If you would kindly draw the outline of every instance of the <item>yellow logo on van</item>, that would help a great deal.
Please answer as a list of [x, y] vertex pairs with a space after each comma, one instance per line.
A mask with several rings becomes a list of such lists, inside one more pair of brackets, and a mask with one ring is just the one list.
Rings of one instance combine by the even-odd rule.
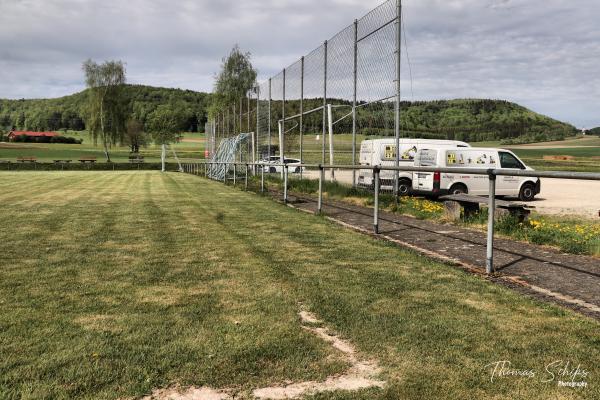
[[456, 164], [457, 162], [457, 160], [456, 153], [452, 152], [448, 152], [447, 155], [447, 165]]
[[396, 146], [394, 145], [386, 145], [384, 149], [384, 159], [395, 159], [396, 157]]

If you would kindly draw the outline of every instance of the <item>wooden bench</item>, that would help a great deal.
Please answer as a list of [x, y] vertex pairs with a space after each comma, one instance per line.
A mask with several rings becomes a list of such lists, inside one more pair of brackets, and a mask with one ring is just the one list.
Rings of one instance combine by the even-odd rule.
[[132, 163], [144, 163], [144, 156], [137, 155], [139, 156], [129, 156], [129, 162]]
[[[468, 218], [480, 211], [480, 205], [487, 205], [489, 202], [488, 197], [462, 194], [441, 196], [439, 200], [444, 200], [444, 207], [446, 216], [450, 219], [457, 220], [461, 218], [461, 209], [464, 218]], [[531, 209], [536, 207], [520, 202], [515, 202], [496, 199], [495, 219], [500, 219], [509, 215], [516, 217], [520, 223], [526, 221], [531, 212]]]
[[35, 163], [37, 162], [37, 158], [35, 157], [18, 157], [17, 160], [17, 162], [25, 163], [26, 162]]
[[83, 164], [87, 163], [91, 163], [92, 164], [96, 162], [96, 157], [83, 157], [77, 160]]

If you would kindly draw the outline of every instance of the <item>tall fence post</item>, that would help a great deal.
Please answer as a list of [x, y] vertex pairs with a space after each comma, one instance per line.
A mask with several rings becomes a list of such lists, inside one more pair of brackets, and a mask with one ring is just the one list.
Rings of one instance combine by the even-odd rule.
[[323, 102], [322, 125], [322, 164], [325, 164], [325, 141], [327, 126], [326, 127], [327, 112], [326, 108], [327, 102], [327, 79], [328, 57], [328, 41], [325, 41], [323, 47], [324, 45], [324, 59], [323, 92]]
[[[401, 90], [401, 58], [402, 22], [402, 4], [401, 0], [398, 0], [397, 11], [397, 21], [396, 26], [397, 30], [396, 45], [396, 87], [395, 122], [395, 140], [396, 148], [395, 165], [398, 169], [400, 161], [400, 112]], [[400, 171], [396, 170], [394, 173], [394, 193], [395, 201], [398, 202], [399, 186], [399, 175]]]
[[283, 169], [284, 169], [284, 203], [287, 204], [288, 200], [288, 165], [286, 164]]
[[379, 202], [380, 180], [380, 170], [378, 166], [375, 166], [373, 170], [374, 182], [374, 219], [373, 221], [374, 233], [377, 234], [379, 233]]
[[[300, 163], [302, 164], [304, 163], [303, 150], [303, 144], [304, 118], [303, 120], [304, 112], [304, 55], [301, 58], [301, 65], [300, 88], [300, 115], [299, 119], [300, 153]], [[300, 179], [304, 178], [303, 177], [303, 172], [301, 167], [300, 174]]]
[[491, 169], [488, 173], [489, 178], [488, 213], [487, 243], [486, 262], [486, 273], [490, 274], [494, 271], [493, 256], [494, 230], [495, 205], [496, 183], [496, 176]]
[[248, 170], [249, 166], [247, 162], [245, 165], [245, 190], [248, 190]]
[[229, 169], [229, 165], [227, 162], [225, 165], [225, 169], [223, 177], [223, 181], [226, 185], [227, 183], [227, 174]]
[[[357, 124], [356, 117], [357, 95], [357, 87], [358, 65], [358, 21], [359, 20], [355, 19], [354, 24], [354, 40], [353, 63], [353, 95], [352, 118], [352, 165], [355, 166], [356, 164], [356, 134]], [[356, 185], [356, 170], [352, 169], [352, 186], [355, 187]]]
[[319, 175], [318, 196], [318, 200], [317, 211], [319, 214], [322, 212], [323, 200], [323, 194], [324, 174], [324, 170], [323, 166], [319, 163]]
[[272, 114], [271, 116], [272, 106], [272, 80], [273, 79], [269, 78], [269, 91], [268, 96], [269, 94], [268, 103], [268, 153], [267, 157], [271, 157], [272, 153], [271, 146], [272, 146], [271, 139], [271, 120]]
[[265, 191], [264, 182], [264, 165], [260, 165], [261, 173], [261, 192], [263, 192]]

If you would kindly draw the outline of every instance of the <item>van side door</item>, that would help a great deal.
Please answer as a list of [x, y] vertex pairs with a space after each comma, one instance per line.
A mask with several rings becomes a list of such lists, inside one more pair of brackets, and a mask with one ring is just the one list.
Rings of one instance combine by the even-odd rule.
[[[519, 192], [521, 177], [517, 176], [497, 176], [497, 194], [504, 195], [517, 196]], [[498, 152], [499, 162], [499, 166], [501, 169], [514, 170], [522, 170], [526, 168], [515, 156], [508, 152], [500, 151]]]

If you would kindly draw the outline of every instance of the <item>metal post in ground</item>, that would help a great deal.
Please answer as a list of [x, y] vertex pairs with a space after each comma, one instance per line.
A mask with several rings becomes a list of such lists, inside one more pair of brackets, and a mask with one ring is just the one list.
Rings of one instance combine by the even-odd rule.
[[[353, 95], [352, 118], [352, 166], [356, 165], [356, 132], [357, 124], [356, 117], [357, 95], [357, 78], [358, 70], [357, 72], [358, 62], [358, 20], [355, 20], [354, 25], [354, 43], [353, 66]], [[356, 185], [356, 170], [352, 169], [352, 186], [355, 187]]]
[[245, 190], [248, 190], [248, 167], [249, 167], [247, 163], [245, 165]]
[[320, 163], [318, 167], [319, 169], [319, 178], [318, 199], [318, 203], [317, 212], [320, 213], [322, 212], [323, 198], [323, 194], [324, 174], [324, 169], [323, 167]]
[[491, 170], [488, 174], [489, 178], [488, 212], [487, 244], [486, 267], [486, 273], [490, 274], [494, 271], [493, 256], [494, 230], [495, 203], [496, 183], [496, 174], [495, 176]]
[[373, 170], [374, 188], [374, 218], [373, 223], [374, 229], [374, 233], [377, 234], [379, 233], [379, 202], [380, 180], [380, 171], [379, 167], [375, 166]]
[[260, 166], [261, 172], [261, 192], [263, 192], [265, 191], [264, 182], [264, 165], [262, 165]]
[[328, 42], [324, 41], [324, 58], [323, 73], [324, 71], [323, 80], [323, 99], [322, 122], [322, 158], [321, 162], [325, 165], [325, 139], [327, 131], [327, 112], [326, 108], [327, 104], [327, 85], [328, 49]]
[[227, 174], [229, 169], [229, 165], [227, 162], [225, 165], [225, 169], [223, 177], [223, 181], [226, 185], [227, 183]]
[[288, 187], [288, 168], [287, 163], [284, 167], [284, 203], [287, 203], [288, 199], [287, 191]]
[[[299, 125], [300, 157], [300, 164], [304, 163], [303, 150], [303, 143], [304, 121], [303, 117], [304, 111], [304, 57], [301, 57], [301, 61], [300, 94], [300, 110]], [[300, 179], [304, 178], [303, 177], [303, 170], [301, 167], [300, 172]]]
[[233, 166], [233, 186], [236, 186], [237, 170], [237, 165], [234, 161]]
[[[395, 112], [395, 144], [396, 148], [395, 163], [396, 168], [399, 168], [400, 156], [400, 112], [401, 90], [401, 54], [402, 32], [402, 2], [399, 0], [397, 5], [396, 38], [396, 89]], [[396, 205], [398, 201], [399, 189], [399, 172], [397, 169], [394, 173], [394, 194]]]

